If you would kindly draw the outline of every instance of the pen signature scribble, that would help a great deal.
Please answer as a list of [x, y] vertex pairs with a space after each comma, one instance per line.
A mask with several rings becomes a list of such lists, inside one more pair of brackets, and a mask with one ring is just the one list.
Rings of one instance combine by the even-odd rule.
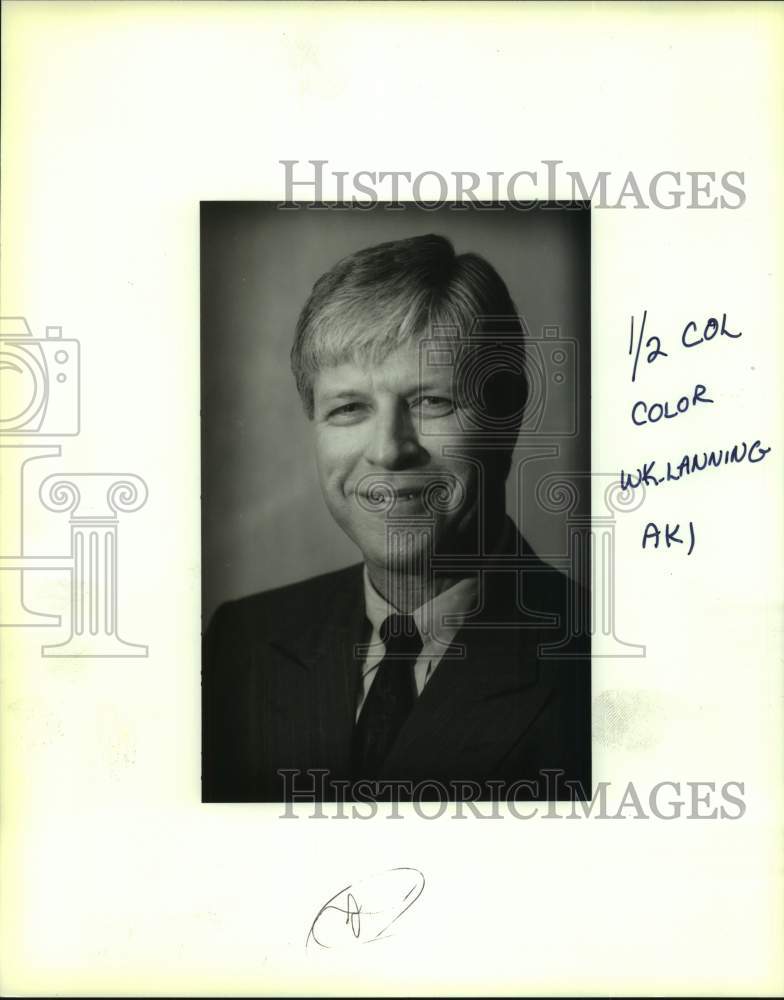
[[418, 900], [425, 886], [425, 877], [418, 869], [401, 867], [387, 870], [345, 887], [328, 900], [318, 911], [308, 933], [306, 946], [312, 942], [322, 948], [332, 948], [350, 944], [364, 944], [386, 937], [390, 927]]

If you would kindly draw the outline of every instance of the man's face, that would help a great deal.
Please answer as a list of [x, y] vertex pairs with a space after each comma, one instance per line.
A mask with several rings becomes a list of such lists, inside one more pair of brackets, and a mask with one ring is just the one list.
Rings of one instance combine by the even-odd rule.
[[[435, 554], [473, 550], [482, 499], [482, 471], [487, 456], [469, 446], [468, 435], [459, 422], [452, 366], [420, 364], [420, 346], [415, 343], [400, 348], [375, 367], [348, 362], [319, 371], [314, 382], [314, 422], [318, 471], [322, 490], [333, 517], [364, 554], [366, 561], [377, 567], [417, 569], [424, 551], [423, 533], [431, 538]], [[395, 528], [396, 541], [388, 542], [388, 527]], [[488, 483], [488, 490], [498, 489], [499, 483]]]

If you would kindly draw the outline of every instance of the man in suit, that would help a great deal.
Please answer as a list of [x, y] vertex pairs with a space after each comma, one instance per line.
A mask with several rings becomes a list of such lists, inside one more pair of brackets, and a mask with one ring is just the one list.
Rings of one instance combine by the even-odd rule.
[[456, 255], [450, 241], [434, 234], [368, 247], [341, 261], [317, 281], [299, 319], [292, 354], [292, 371], [314, 434], [320, 483], [329, 511], [364, 556], [359, 565], [226, 604], [218, 608], [205, 637], [203, 672], [203, 801], [280, 801], [298, 797], [311, 788], [317, 801], [350, 798], [538, 799], [590, 795], [589, 657], [587, 638], [574, 635], [586, 596], [564, 576], [538, 559], [505, 513], [505, 483], [526, 397], [525, 337], [507, 288], [493, 267], [477, 254]]

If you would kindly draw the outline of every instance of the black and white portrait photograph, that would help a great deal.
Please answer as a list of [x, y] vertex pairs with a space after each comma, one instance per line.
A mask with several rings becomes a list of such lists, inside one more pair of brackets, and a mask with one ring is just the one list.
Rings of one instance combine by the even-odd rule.
[[[201, 217], [204, 612], [206, 628], [203, 659], [203, 796], [205, 801], [282, 801], [310, 793], [316, 798], [546, 799], [590, 796], [590, 645], [585, 551], [570, 550], [566, 518], [589, 514], [590, 210], [586, 204], [497, 205], [494, 210], [320, 207], [204, 203]], [[572, 507], [548, 505], [547, 496], [560, 488], [574, 493]]]

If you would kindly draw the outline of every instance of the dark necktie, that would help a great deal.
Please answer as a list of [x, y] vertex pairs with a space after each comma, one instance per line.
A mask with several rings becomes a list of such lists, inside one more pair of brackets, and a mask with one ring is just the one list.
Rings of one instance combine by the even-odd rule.
[[414, 702], [416, 694], [414, 666], [422, 647], [422, 641], [412, 617], [407, 615], [391, 615], [382, 623], [379, 633], [385, 648], [385, 654], [377, 668], [376, 674], [363, 705], [354, 730], [353, 752], [354, 778], [375, 778]]

